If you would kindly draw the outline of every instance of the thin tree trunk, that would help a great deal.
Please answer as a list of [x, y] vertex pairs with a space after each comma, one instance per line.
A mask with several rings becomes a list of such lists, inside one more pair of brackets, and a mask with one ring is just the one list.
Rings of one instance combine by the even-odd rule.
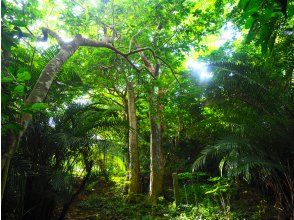
[[137, 194], [140, 193], [140, 173], [139, 152], [138, 146], [137, 125], [137, 119], [136, 114], [135, 97], [134, 90], [132, 82], [127, 82], [128, 104], [129, 127], [129, 146], [130, 162], [129, 166], [130, 172], [130, 180], [129, 195]]
[[[123, 156], [125, 168], [128, 171], [129, 167], [130, 156], [129, 151], [129, 129], [127, 128], [124, 134], [124, 140], [125, 144], [123, 150]], [[129, 125], [128, 107], [128, 102], [127, 98], [122, 98], [124, 107], [124, 113], [123, 118], [125, 122]], [[128, 182], [130, 177], [129, 173], [130, 172], [126, 172], [126, 180], [125, 184], [123, 188], [123, 194], [126, 195], [127, 195], [129, 190], [129, 186]]]
[[174, 173], [172, 174], [173, 182], [174, 198], [176, 206], [180, 205], [179, 204], [179, 193], [178, 178], [178, 174], [176, 173]]
[[1, 156], [1, 196], [1, 201], [2, 201], [4, 193], [6, 186], [9, 170], [10, 165], [12, 158], [16, 151], [19, 144], [20, 139], [22, 135], [22, 132], [18, 133], [20, 134], [13, 134], [9, 135], [9, 140], [10, 138], [8, 145], [9, 145], [7, 151], [4, 155]]
[[161, 143], [162, 141], [162, 130], [160, 112], [157, 93], [156, 95], [155, 91], [155, 87], [156, 86], [152, 85], [149, 102], [150, 116], [150, 173], [150, 183], [149, 198], [152, 204], [155, 204], [159, 195], [162, 193], [163, 185], [164, 166], [163, 161], [163, 155]]
[[[126, 129], [125, 135], [124, 137], [125, 141], [124, 152], [124, 157], [125, 167], [127, 171], [129, 167], [130, 154], [129, 156], [129, 129]], [[123, 118], [125, 122], [129, 125], [129, 121], [128, 108], [128, 102], [127, 98], [125, 98], [123, 99], [124, 109], [124, 113]]]

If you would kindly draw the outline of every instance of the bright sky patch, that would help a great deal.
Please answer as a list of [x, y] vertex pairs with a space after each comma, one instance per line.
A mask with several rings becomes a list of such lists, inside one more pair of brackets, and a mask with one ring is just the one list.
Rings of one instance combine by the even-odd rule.
[[199, 77], [200, 81], [205, 81], [209, 79], [213, 76], [211, 72], [208, 71], [207, 64], [204, 63], [204, 62], [196, 61], [191, 59], [189, 60], [188, 60], [186, 64], [188, 69], [191, 70], [193, 76], [197, 75]]

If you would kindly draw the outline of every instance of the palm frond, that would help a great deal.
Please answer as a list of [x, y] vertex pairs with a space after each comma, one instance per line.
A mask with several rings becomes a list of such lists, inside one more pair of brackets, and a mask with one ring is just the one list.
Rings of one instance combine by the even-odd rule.
[[214, 158], [219, 160], [219, 167], [222, 176], [224, 169], [229, 176], [237, 176], [241, 175], [245, 176], [249, 181], [250, 177], [251, 170], [258, 168], [271, 170], [272, 169], [278, 170], [282, 170], [282, 167], [278, 164], [269, 159], [268, 155], [264, 151], [259, 151], [257, 147], [253, 147], [248, 140], [237, 136], [228, 136], [218, 141], [215, 145], [211, 145], [204, 148], [200, 153], [200, 155], [194, 163], [193, 166], [193, 170], [198, 169], [205, 164], [206, 160]]
[[57, 45], [54, 45], [45, 50], [41, 53], [42, 58], [40, 62], [41, 62], [41, 64], [45, 66], [46, 64], [56, 56], [60, 49]]

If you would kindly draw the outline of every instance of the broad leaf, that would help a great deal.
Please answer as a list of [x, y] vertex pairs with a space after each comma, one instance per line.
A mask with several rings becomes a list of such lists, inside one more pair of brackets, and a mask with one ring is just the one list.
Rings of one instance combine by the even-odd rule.
[[23, 82], [27, 81], [31, 79], [31, 76], [29, 72], [27, 71], [22, 71], [18, 73], [17, 76], [17, 81], [19, 82]]

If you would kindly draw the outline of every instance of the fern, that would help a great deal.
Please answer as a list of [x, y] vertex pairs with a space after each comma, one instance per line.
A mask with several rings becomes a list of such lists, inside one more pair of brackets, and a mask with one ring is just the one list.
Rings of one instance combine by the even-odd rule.
[[62, 171], [57, 171], [52, 177], [50, 183], [55, 190], [61, 192], [68, 192], [68, 193], [72, 190], [72, 186], [74, 181], [74, 177], [73, 176], [66, 173]]
[[219, 167], [222, 176], [224, 169], [229, 176], [245, 176], [249, 181], [251, 171], [256, 168], [269, 169], [274, 169], [281, 170], [282, 167], [268, 159], [267, 160], [267, 155], [263, 152], [259, 151], [257, 147], [253, 147], [246, 139], [235, 136], [229, 136], [218, 141], [215, 145], [211, 145], [204, 148], [200, 153], [200, 155], [194, 163], [193, 168], [194, 171], [198, 169], [204, 165], [207, 159], [216, 158], [219, 162]]

